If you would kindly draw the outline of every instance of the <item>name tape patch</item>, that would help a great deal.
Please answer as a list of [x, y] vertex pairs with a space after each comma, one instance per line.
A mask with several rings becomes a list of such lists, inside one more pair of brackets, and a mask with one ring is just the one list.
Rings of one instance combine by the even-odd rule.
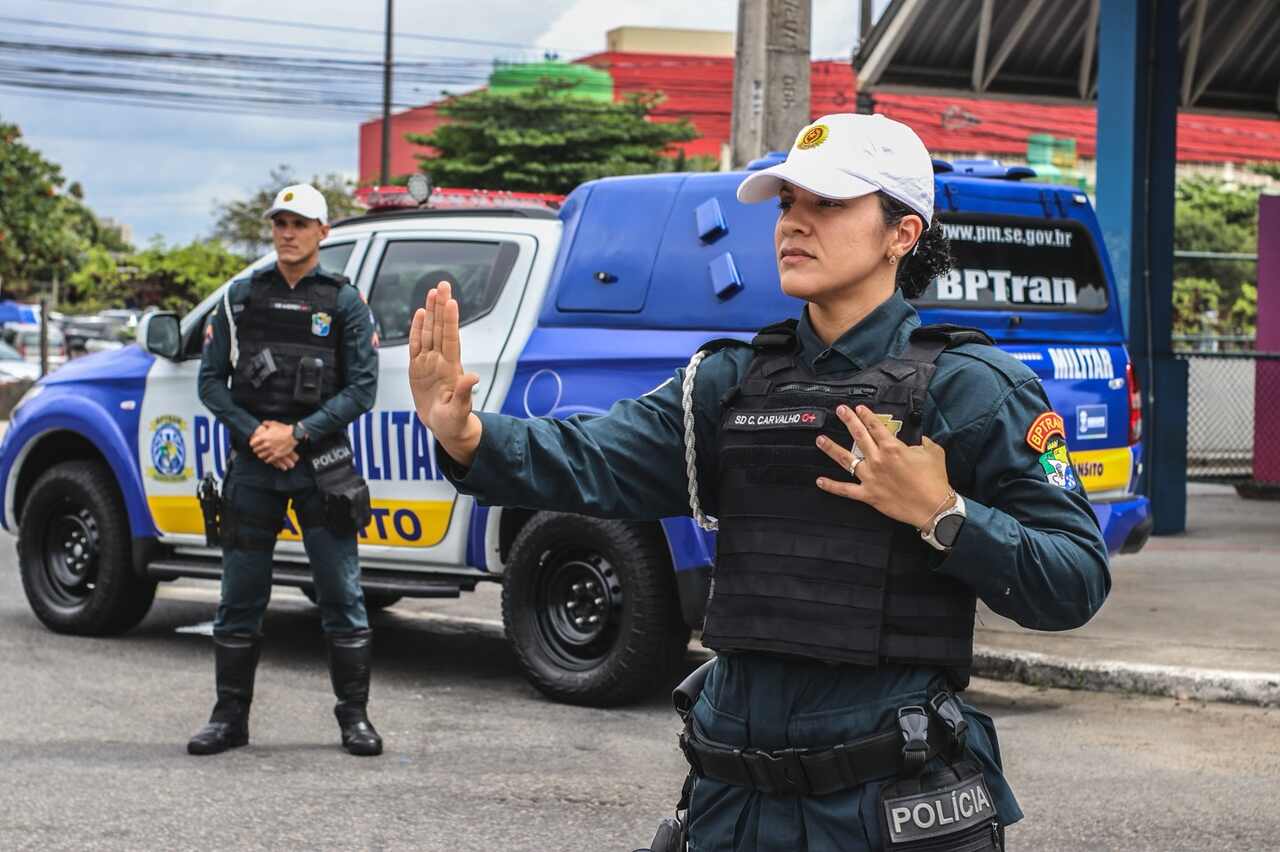
[[780, 409], [750, 412], [731, 411], [727, 418], [725, 429], [748, 430], [759, 430], [789, 428], [805, 428], [820, 429], [825, 423], [827, 411], [817, 408], [799, 408], [795, 409]]
[[996, 815], [990, 794], [981, 774], [933, 791], [881, 800], [890, 844], [898, 844], [929, 839], [975, 828], [994, 819]]
[[297, 312], [310, 312], [311, 308], [309, 304], [304, 302], [284, 300], [272, 300], [269, 304], [269, 308], [273, 310], [277, 310]]

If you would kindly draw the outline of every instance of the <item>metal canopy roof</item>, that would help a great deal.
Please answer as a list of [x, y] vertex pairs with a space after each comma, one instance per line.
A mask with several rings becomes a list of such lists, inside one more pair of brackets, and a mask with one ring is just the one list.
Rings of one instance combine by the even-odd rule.
[[[892, 0], [854, 55], [859, 91], [939, 93], [1080, 103], [1095, 101], [1097, 93], [1096, 66], [1099, 0]], [[1270, 0], [1180, 0], [1181, 109], [1277, 116], [1280, 107], [1280, 2]]]

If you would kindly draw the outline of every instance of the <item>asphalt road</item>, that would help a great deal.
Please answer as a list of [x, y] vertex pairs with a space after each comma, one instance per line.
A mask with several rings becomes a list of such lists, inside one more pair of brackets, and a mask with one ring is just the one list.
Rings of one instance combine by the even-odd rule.
[[[673, 739], [678, 726], [663, 697], [628, 709], [596, 710], [551, 704], [526, 684], [493, 625], [497, 598], [493, 586], [458, 602], [403, 602], [376, 617], [376, 666], [371, 714], [389, 745], [382, 758], [356, 759], [339, 750], [316, 610], [296, 593], [279, 590], [267, 620], [268, 643], [259, 672], [250, 747], [212, 758], [188, 757], [184, 741], [205, 719], [212, 700], [212, 652], [205, 631], [216, 601], [212, 583], [168, 584], [144, 624], [122, 639], [91, 639], [53, 635], [30, 614], [17, 576], [12, 538], [0, 534], [0, 850], [363, 849], [452, 850], [630, 850], [646, 844], [658, 819], [670, 810], [684, 773]], [[1045, 850], [1259, 850], [1280, 848], [1280, 711], [1051, 690], [977, 680], [968, 697], [997, 718], [1008, 772], [1028, 818], [1009, 832], [1010, 848]]]

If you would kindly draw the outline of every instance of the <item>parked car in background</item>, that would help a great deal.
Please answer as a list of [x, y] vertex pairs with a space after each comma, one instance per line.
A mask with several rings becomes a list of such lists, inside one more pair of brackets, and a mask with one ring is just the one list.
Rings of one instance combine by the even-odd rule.
[[8, 344], [0, 343], [0, 382], [27, 380], [33, 381], [39, 378], [39, 365], [28, 362], [21, 353]]
[[[0, 340], [15, 349], [26, 362], [39, 366], [40, 362], [40, 327], [38, 323], [9, 323], [0, 334]], [[50, 323], [48, 330], [48, 364], [50, 371], [61, 365], [67, 360], [66, 340], [62, 331]]]
[[113, 315], [108, 316], [108, 311], [98, 315], [71, 317], [66, 320], [65, 334], [68, 357], [72, 358], [98, 351], [119, 349], [133, 341], [136, 328], [136, 318]]

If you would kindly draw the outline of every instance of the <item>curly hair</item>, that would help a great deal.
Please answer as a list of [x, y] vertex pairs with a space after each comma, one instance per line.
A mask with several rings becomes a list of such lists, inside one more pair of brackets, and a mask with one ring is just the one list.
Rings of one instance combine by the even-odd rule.
[[[902, 257], [896, 273], [896, 283], [906, 297], [915, 298], [922, 294], [933, 279], [948, 272], [952, 265], [949, 243], [935, 215], [928, 228], [922, 232], [914, 251]], [[885, 225], [889, 227], [895, 226], [907, 215], [920, 215], [906, 205], [880, 191], [878, 195]]]

